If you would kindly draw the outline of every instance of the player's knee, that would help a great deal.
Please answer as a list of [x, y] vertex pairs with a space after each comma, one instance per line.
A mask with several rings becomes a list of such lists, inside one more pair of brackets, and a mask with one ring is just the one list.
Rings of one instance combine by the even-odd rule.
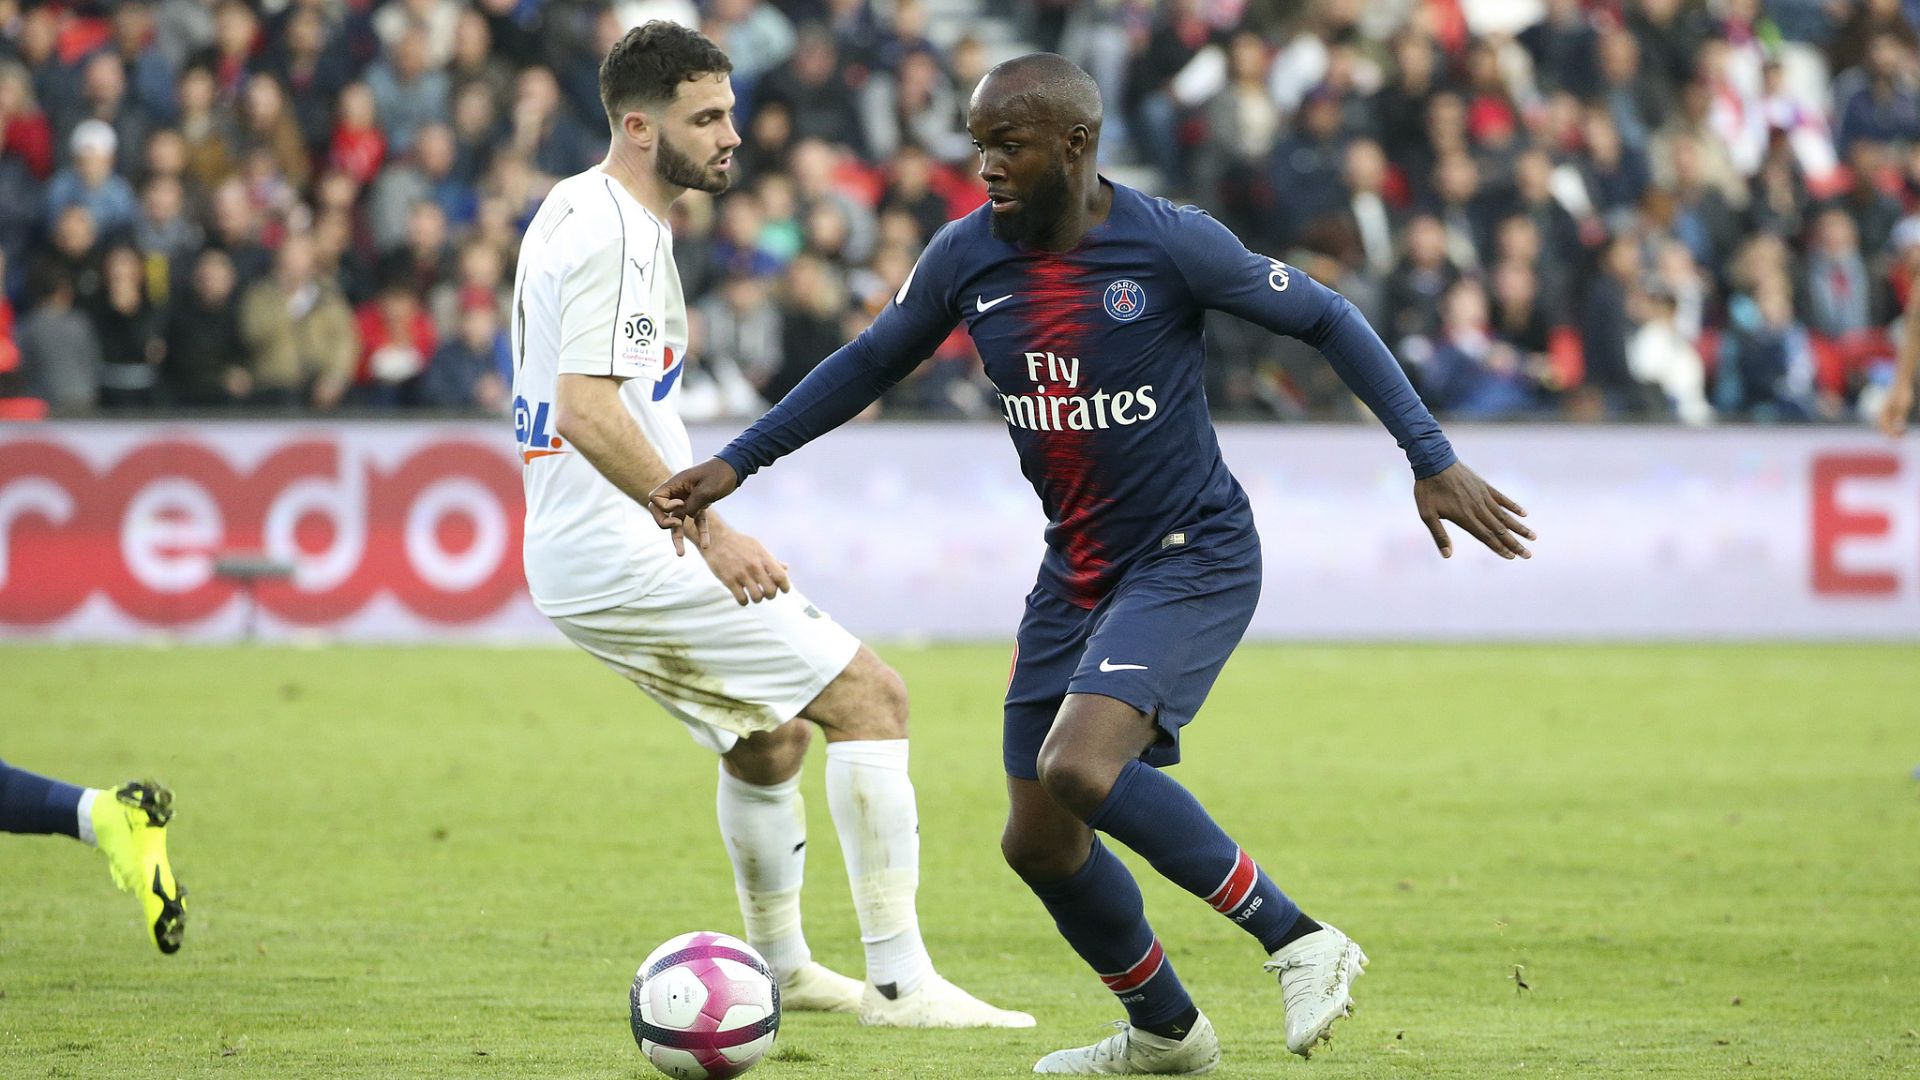
[[1024, 881], [1032, 885], [1043, 885], [1063, 881], [1072, 876], [1085, 861], [1087, 852], [1079, 845], [1061, 843], [1060, 838], [1029, 829], [1022, 829], [1010, 820], [1001, 838], [1001, 852], [1009, 867]]
[[740, 741], [724, 757], [729, 773], [746, 782], [761, 786], [768, 786], [785, 782], [800, 771], [812, 737], [810, 726], [798, 720], [790, 721], [775, 729], [757, 733]]
[[869, 703], [869, 722], [872, 728], [871, 739], [903, 739], [908, 737], [909, 695], [905, 681], [893, 668], [876, 658], [869, 666], [867, 697]]
[[1050, 740], [1042, 747], [1037, 764], [1040, 784], [1050, 797], [1060, 806], [1084, 821], [1090, 818], [1104, 802], [1116, 778], [1102, 763], [1078, 758]]

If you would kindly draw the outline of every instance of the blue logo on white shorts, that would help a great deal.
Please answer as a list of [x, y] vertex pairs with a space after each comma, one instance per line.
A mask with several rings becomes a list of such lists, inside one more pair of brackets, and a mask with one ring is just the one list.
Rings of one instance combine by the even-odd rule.
[[1132, 321], [1143, 313], [1145, 304], [1144, 289], [1131, 279], [1120, 279], [1113, 282], [1106, 288], [1103, 300], [1106, 312], [1118, 321]]

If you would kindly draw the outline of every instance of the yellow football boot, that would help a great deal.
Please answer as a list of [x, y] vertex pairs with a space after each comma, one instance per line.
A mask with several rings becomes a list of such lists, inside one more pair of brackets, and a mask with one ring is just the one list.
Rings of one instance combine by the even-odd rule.
[[184, 888], [177, 883], [167, 855], [166, 830], [173, 813], [171, 791], [152, 780], [130, 781], [96, 798], [90, 811], [97, 847], [107, 857], [115, 883], [123, 890], [134, 893], [140, 898], [148, 934], [163, 954], [174, 954], [181, 946], [185, 923]]

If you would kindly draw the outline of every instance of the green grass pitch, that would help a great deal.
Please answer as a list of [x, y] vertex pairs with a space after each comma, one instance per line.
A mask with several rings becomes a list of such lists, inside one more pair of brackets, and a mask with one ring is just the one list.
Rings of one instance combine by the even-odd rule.
[[[1374, 958], [1357, 1014], [1311, 1064], [1285, 1054], [1278, 992], [1243, 933], [1148, 872], [1141, 879], [1159, 935], [1226, 1046], [1221, 1077], [1564, 1076], [1783, 1077], [1920, 1075], [1920, 748], [1920, 656], [1912, 647], [1246, 647], [1188, 735], [1182, 778], [1305, 909], [1357, 936]], [[176, 788], [175, 867], [192, 892], [185, 951], [164, 959], [140, 936], [133, 901], [113, 891], [99, 856], [68, 840], [0, 836], [0, 1077], [648, 1077], [626, 1027], [626, 991], [637, 962], [661, 939], [696, 927], [738, 932], [729, 871], [712, 822], [713, 760], [637, 693], [575, 651], [451, 649], [0, 649], [0, 756], [34, 770], [101, 785], [152, 771]], [[1005, 648], [884, 649], [915, 691], [914, 766], [923, 819], [922, 921], [936, 962], [961, 985], [1039, 1017], [1038, 1030], [1009, 1033], [867, 1031], [848, 1018], [790, 1015], [762, 1077], [1011, 1077], [1046, 1051], [1099, 1038], [1118, 1009], [999, 859], [998, 705]], [[806, 783], [811, 829], [807, 924], [817, 957], [857, 976], [860, 954], [815, 752]]]

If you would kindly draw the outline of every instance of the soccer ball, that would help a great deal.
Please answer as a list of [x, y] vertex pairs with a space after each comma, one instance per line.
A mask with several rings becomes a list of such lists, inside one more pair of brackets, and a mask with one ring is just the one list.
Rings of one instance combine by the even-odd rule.
[[659, 945], [643, 962], [632, 984], [630, 996], [632, 1032], [642, 1052], [658, 1070], [678, 1080], [721, 1080], [748, 1072], [774, 1044], [780, 1020], [778, 984], [764, 960], [749, 944], [724, 934], [703, 931], [681, 935]]

